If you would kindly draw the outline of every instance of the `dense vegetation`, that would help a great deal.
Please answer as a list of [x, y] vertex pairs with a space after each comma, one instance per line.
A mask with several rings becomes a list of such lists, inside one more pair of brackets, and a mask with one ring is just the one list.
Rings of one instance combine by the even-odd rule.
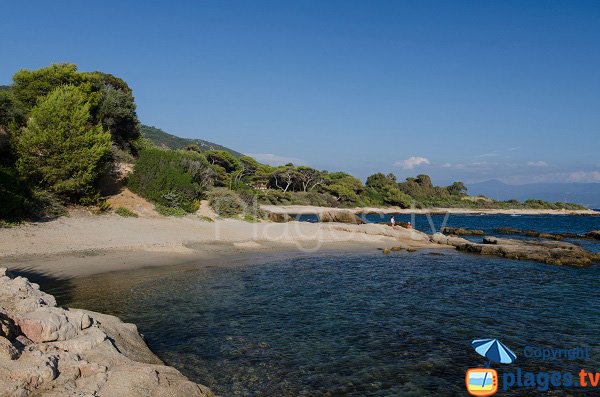
[[[516, 208], [581, 209], [576, 204], [550, 203], [538, 200], [497, 202], [484, 197], [467, 196], [464, 183], [456, 182], [448, 186], [434, 186], [426, 174], [398, 182], [393, 174], [378, 173], [370, 176], [364, 184], [358, 179], [344, 172], [333, 172], [289, 164], [275, 167], [259, 163], [255, 159], [206, 141], [179, 138], [154, 127], [140, 126], [131, 89], [121, 78], [101, 72], [79, 72], [73, 64], [59, 64], [32, 71], [20, 70], [14, 75], [12, 86], [0, 86], [0, 219], [14, 220], [63, 214], [65, 204], [74, 203], [106, 208], [102, 201], [100, 180], [111, 177], [111, 167], [116, 163], [135, 163], [134, 171], [129, 177], [128, 185], [132, 190], [155, 204], [160, 213], [168, 215], [181, 215], [198, 210], [200, 199], [207, 198], [221, 216], [242, 216], [249, 220], [261, 212], [256, 210], [259, 203], [274, 204], [294, 204], [336, 207], [373, 206], [424, 207]], [[119, 209], [121, 216], [131, 216], [125, 209]]]
[[0, 88], [0, 218], [12, 220], [27, 217], [40, 217], [61, 214], [63, 205], [68, 203], [97, 204], [100, 199], [100, 178], [108, 173], [113, 160], [117, 158], [131, 158], [137, 154], [134, 142], [140, 137], [140, 130], [132, 91], [122, 79], [102, 72], [79, 72], [73, 64], [58, 64], [32, 71], [23, 69], [14, 74], [12, 85]]

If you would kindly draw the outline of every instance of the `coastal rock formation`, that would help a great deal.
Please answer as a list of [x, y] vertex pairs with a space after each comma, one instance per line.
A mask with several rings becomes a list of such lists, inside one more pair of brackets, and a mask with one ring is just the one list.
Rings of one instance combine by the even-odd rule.
[[594, 230], [585, 234], [586, 237], [591, 239], [600, 240], [600, 230]]
[[270, 212], [268, 216], [269, 221], [279, 223], [284, 223], [289, 222], [294, 220], [294, 218], [290, 215], [286, 213], [284, 213]]
[[528, 260], [532, 260], [549, 264], [582, 267], [589, 266], [594, 262], [600, 260], [600, 255], [589, 252], [576, 245], [568, 243], [555, 241], [529, 240], [504, 239], [495, 237], [484, 237], [482, 243], [475, 243], [459, 237], [446, 236], [440, 233], [435, 233], [430, 240], [437, 243], [455, 246], [457, 250], [486, 255], [493, 255], [511, 259]]
[[374, 236], [389, 237], [399, 241], [401, 245], [397, 245], [403, 249], [414, 248], [420, 248], [430, 246], [430, 239], [428, 235], [415, 229], [408, 229], [400, 227], [393, 228], [378, 224], [363, 224], [355, 226], [345, 225], [331, 225], [331, 229], [357, 234], [356, 239], [360, 240], [360, 234]]
[[348, 210], [329, 210], [327, 211], [323, 211], [318, 214], [320, 222], [335, 222], [342, 223], [359, 224], [363, 224], [366, 222], [353, 212]]
[[0, 396], [7, 396], [115, 396], [160, 396], [209, 397], [214, 396], [208, 388], [192, 382], [175, 369], [164, 365], [146, 346], [135, 325], [123, 323], [116, 317], [83, 310], [57, 308], [55, 298], [39, 290], [39, 286], [22, 277], [13, 278], [6, 274], [6, 269], [0, 267]]
[[539, 232], [532, 230], [527, 230], [517, 229], [509, 227], [502, 227], [493, 229], [495, 232], [503, 234], [517, 234], [525, 236], [532, 237], [542, 238], [556, 240], [561, 240], [565, 238], [576, 239], [591, 239], [600, 240], [600, 230], [593, 230], [587, 233], [583, 234], [572, 233], [568, 232], [564, 233], [545, 233]]
[[441, 229], [441, 233], [447, 235], [481, 235], [483, 236], [485, 234], [483, 230], [469, 229], [458, 227], [445, 227]]

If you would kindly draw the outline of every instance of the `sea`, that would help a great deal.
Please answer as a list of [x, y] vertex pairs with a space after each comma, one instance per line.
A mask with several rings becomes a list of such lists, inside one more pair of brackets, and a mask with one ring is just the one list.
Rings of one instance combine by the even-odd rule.
[[[580, 387], [580, 370], [600, 372], [600, 266], [576, 268], [474, 255], [448, 250], [425, 250], [416, 252], [327, 252], [267, 257], [247, 263], [226, 263], [216, 266], [171, 266], [168, 271], [151, 269], [99, 275], [46, 286], [64, 305], [109, 313], [136, 324], [151, 349], [167, 364], [175, 367], [194, 381], [208, 386], [219, 396], [285, 397], [290, 396], [467, 396], [466, 372], [473, 368], [491, 368], [497, 372], [497, 396], [600, 396], [600, 388]], [[430, 233], [447, 226], [484, 230], [486, 234], [508, 237], [494, 232], [493, 228], [508, 227], [552, 233], [581, 233], [600, 229], [600, 216], [511, 215], [395, 215], [397, 221], [412, 222], [415, 228]], [[517, 356], [513, 363], [496, 363], [474, 351], [472, 341], [480, 339], [497, 339]], [[569, 241], [596, 252], [600, 251], [600, 241], [573, 239]], [[367, 219], [372, 222], [387, 221], [375, 215]]]

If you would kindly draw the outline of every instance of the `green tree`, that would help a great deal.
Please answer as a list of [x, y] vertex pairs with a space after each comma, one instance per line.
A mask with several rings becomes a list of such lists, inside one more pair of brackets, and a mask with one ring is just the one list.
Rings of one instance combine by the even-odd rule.
[[140, 125], [136, 112], [136, 105], [130, 88], [125, 81], [115, 76], [100, 72], [78, 72], [76, 64], [54, 64], [47, 67], [31, 71], [24, 69], [17, 72], [13, 77], [13, 85], [12, 89], [18, 101], [22, 103], [26, 114], [43, 98], [56, 88], [66, 85], [77, 86], [86, 95], [89, 105], [90, 119], [93, 124], [101, 123], [105, 130], [110, 131], [114, 142], [121, 148], [131, 150], [131, 143], [140, 136]]
[[25, 116], [23, 108], [10, 89], [0, 90], [0, 165], [9, 165], [14, 163], [14, 158], [10, 142], [11, 130], [15, 130], [25, 123]]
[[467, 187], [465, 186], [463, 182], [457, 181], [447, 187], [448, 192], [452, 195], [456, 195], [460, 196], [465, 195], [467, 191]]
[[94, 184], [100, 175], [111, 149], [110, 133], [104, 131], [101, 125], [90, 125], [90, 104], [86, 95], [77, 87], [69, 85], [57, 88], [32, 109], [27, 125], [16, 139], [16, 148], [18, 156], [17, 167], [21, 175], [25, 176], [31, 183], [70, 199], [75, 200], [95, 194]]
[[113, 141], [121, 148], [129, 148], [130, 142], [136, 139], [140, 136], [140, 124], [136, 114], [136, 106], [133, 97], [130, 92], [117, 89], [110, 86], [102, 88], [101, 94], [101, 98], [97, 113], [97, 120], [101, 122], [104, 128], [111, 132]]
[[215, 185], [218, 186], [232, 187], [237, 171], [241, 170], [241, 165], [238, 159], [229, 152], [222, 150], [209, 150], [203, 153], [211, 166], [215, 174]]
[[47, 67], [32, 71], [25, 69], [19, 70], [13, 77], [13, 90], [16, 97], [25, 107], [27, 111], [31, 110], [37, 103], [38, 99], [46, 97], [52, 91], [56, 88], [65, 85], [74, 85], [78, 86], [82, 84], [84, 78], [77, 71], [77, 66], [73, 64], [54, 64]]
[[396, 181], [395, 175], [391, 174], [385, 175], [381, 173], [371, 175], [367, 178], [366, 185], [369, 189], [372, 189], [380, 195], [384, 202], [384, 204], [398, 206], [405, 208], [409, 207], [412, 202], [412, 198], [408, 195], [400, 190]]

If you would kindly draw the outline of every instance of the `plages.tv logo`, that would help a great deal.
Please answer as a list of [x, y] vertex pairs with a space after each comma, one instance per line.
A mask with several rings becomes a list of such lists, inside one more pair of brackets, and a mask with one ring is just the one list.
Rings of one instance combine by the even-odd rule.
[[476, 352], [487, 359], [484, 367], [474, 368], [467, 369], [465, 380], [466, 386], [468, 393], [474, 396], [484, 397], [494, 395], [498, 390], [498, 375], [496, 370], [491, 368], [491, 362], [497, 363], [508, 364], [513, 363], [516, 359], [516, 354], [505, 345], [496, 339], [478, 339], [470, 343]]

